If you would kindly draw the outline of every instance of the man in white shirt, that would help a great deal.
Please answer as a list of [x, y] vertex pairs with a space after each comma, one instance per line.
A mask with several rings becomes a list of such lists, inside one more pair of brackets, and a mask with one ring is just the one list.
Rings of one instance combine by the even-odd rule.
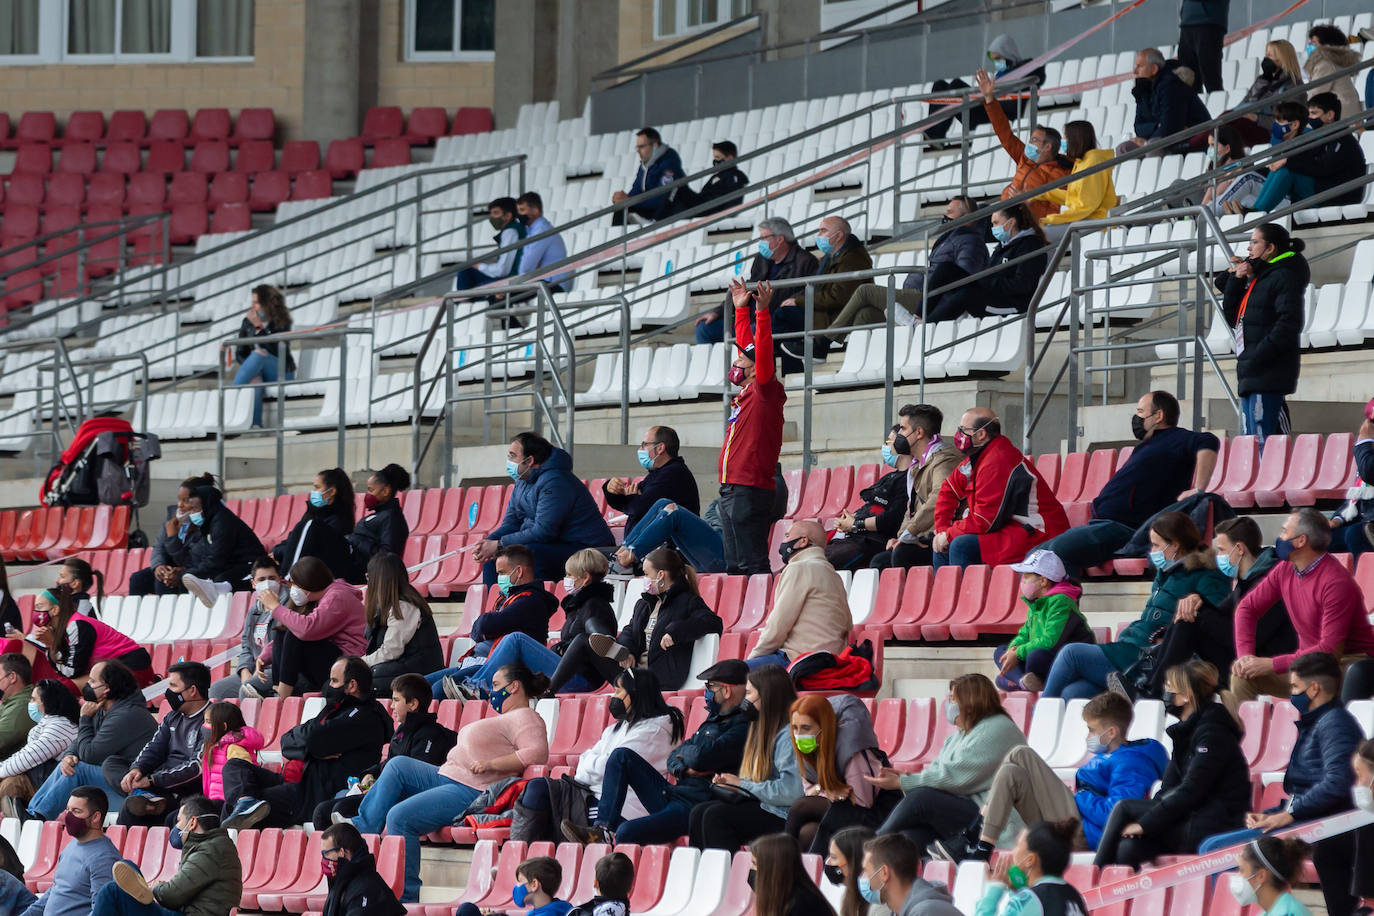
[[[467, 290], [503, 280], [521, 273], [522, 248], [503, 252], [490, 261], [482, 262], [459, 271], [455, 280], [454, 290]], [[489, 221], [495, 231], [494, 240], [496, 250], [505, 249], [515, 245], [526, 237], [525, 225], [515, 217], [517, 208], [514, 198], [503, 197], [492, 200], [488, 207]]]

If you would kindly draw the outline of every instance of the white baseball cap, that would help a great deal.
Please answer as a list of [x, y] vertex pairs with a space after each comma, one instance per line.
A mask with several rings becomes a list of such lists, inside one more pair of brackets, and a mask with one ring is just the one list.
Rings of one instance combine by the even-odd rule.
[[1028, 554], [1022, 562], [1011, 566], [1012, 570], [1019, 573], [1032, 573], [1040, 575], [1054, 582], [1060, 582], [1068, 576], [1063, 562], [1053, 551], [1046, 549], [1037, 549]]

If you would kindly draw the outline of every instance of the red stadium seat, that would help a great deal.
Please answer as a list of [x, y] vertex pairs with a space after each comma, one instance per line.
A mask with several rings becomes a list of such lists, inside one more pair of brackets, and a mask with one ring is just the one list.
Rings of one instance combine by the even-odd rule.
[[291, 176], [283, 171], [266, 171], [257, 173], [253, 179], [249, 201], [252, 212], [271, 212], [281, 203], [289, 198], [291, 187]]
[[269, 171], [275, 169], [275, 152], [270, 141], [264, 140], [250, 140], [242, 143], [239, 147], [234, 160], [233, 170], [242, 173], [253, 173]]
[[[864, 626], [878, 633], [882, 639], [891, 638], [893, 621], [900, 612], [901, 608], [905, 582], [909, 571], [901, 568], [890, 568], [880, 571], [874, 605]], [[929, 567], [917, 567], [910, 570], [910, 575], [917, 575], [917, 569], [922, 571], [921, 580], [928, 589]], [[914, 600], [924, 604], [925, 597], [924, 587]]]
[[21, 144], [31, 143], [50, 144], [55, 141], [57, 132], [54, 112], [25, 112], [21, 117], [18, 123], [14, 139], [16, 143]]
[[961, 603], [949, 623], [950, 636], [956, 640], [975, 640], [986, 634], [1016, 634], [1025, 620], [1025, 606], [1019, 599], [1019, 575], [1006, 565], [993, 567], [989, 576], [987, 590], [983, 601], [969, 608]]
[[[167, 182], [164, 175], [147, 172], [130, 174], [127, 195], [127, 200], [130, 207], [137, 205], [147, 208], [161, 209], [167, 198]], [[204, 186], [204, 176], [199, 176], [202, 186]], [[173, 178], [174, 187], [176, 180], [180, 174]]]
[[926, 697], [911, 700], [907, 710], [900, 743], [890, 755], [894, 767], [906, 769], [916, 762], [927, 759], [936, 725], [935, 721], [935, 699]]
[[1357, 475], [1353, 460], [1354, 435], [1350, 433], [1336, 433], [1327, 437], [1322, 448], [1318, 469], [1313, 480], [1307, 485], [1285, 490], [1285, 498], [1288, 504], [1294, 507], [1312, 505], [1319, 499], [1334, 499], [1343, 497], [1345, 490], [1354, 485]]
[[792, 517], [803, 519], [818, 518], [825, 503], [825, 498], [829, 479], [830, 469], [817, 467], [811, 470], [806, 476], [800, 500], [795, 513]]
[[143, 140], [147, 134], [148, 124], [147, 118], [142, 110], [121, 110], [114, 112], [111, 116], [105, 136], [105, 140], [109, 143], [124, 142], [132, 142], [137, 143]]
[[1063, 460], [1056, 494], [1057, 499], [1063, 504], [1077, 501], [1082, 490], [1089, 455], [1085, 452], [1069, 453]]
[[227, 142], [222, 141], [205, 141], [197, 143], [192, 152], [190, 170], [212, 174], [229, 171], [230, 163], [230, 149]]
[[768, 609], [771, 605], [771, 589], [774, 578], [767, 574], [756, 574], [748, 577], [741, 604], [740, 616], [735, 626], [736, 630], [749, 631], [761, 629]]
[[1060, 470], [1060, 456], [1056, 453], [1049, 453], [1036, 456], [1035, 463], [1037, 471], [1051, 489], [1057, 492]]
[[16, 156], [13, 173], [17, 174], [26, 173], [42, 175], [49, 174], [52, 170], [52, 152], [50, 146], [32, 143], [25, 143], [19, 147]]
[[19, 241], [35, 238], [39, 233], [39, 209], [34, 205], [9, 203], [4, 212], [2, 229], [7, 242], [0, 244], [0, 248], [7, 248]]
[[450, 128], [449, 135], [453, 136], [489, 132], [495, 128], [491, 110], [487, 108], [475, 107], [464, 107], [457, 110]]
[[1297, 736], [1297, 710], [1290, 704], [1276, 704], [1265, 704], [1268, 714], [1268, 722], [1260, 752], [1251, 763], [1250, 770], [1253, 775], [1286, 770]]
[[392, 106], [374, 106], [367, 109], [361, 133], [361, 138], [364, 144], [370, 146], [381, 140], [401, 137], [404, 132], [403, 114], [400, 107]]
[[247, 203], [226, 203], [215, 208], [212, 217], [212, 232], [217, 233], [247, 231], [252, 229], [251, 211]]
[[274, 111], [269, 108], [246, 108], [241, 110], [236, 122], [231, 140], [235, 145], [250, 141], [265, 141], [270, 144], [274, 138], [276, 129]]
[[1248, 506], [1254, 501], [1248, 492], [1255, 477], [1259, 455], [1255, 436], [1238, 436], [1231, 439], [1226, 460], [1226, 468], [1221, 483], [1214, 490], [1233, 505]]
[[249, 198], [249, 181], [247, 175], [239, 172], [222, 172], [213, 175], [210, 181], [207, 202], [212, 207], [228, 203], [246, 203]]
[[1320, 434], [1310, 433], [1297, 435], [1293, 438], [1289, 456], [1288, 470], [1277, 492], [1256, 497], [1259, 505], [1268, 507], [1275, 498], [1279, 501], [1273, 505], [1281, 505], [1288, 500], [1288, 493], [1299, 493], [1310, 487], [1315, 480], [1320, 469], [1320, 462], [1323, 438]]
[[289, 200], [308, 200], [329, 198], [332, 194], [332, 180], [328, 172], [318, 169], [300, 172], [295, 175], [292, 191]]
[[0, 112], [0, 146], [7, 145], [10, 139], [11, 127], [11, 123], [8, 113], [4, 113]]
[[231, 130], [231, 120], [228, 110], [223, 108], [209, 108], [198, 110], [193, 118], [187, 140], [188, 145], [216, 141], [228, 141]]
[[1089, 453], [1082, 487], [1077, 497], [1078, 501], [1090, 502], [1097, 497], [1112, 475], [1115, 469], [1117, 454], [1115, 449], [1098, 449]]
[[63, 147], [56, 171], [60, 173], [67, 173], [81, 175], [87, 175], [95, 172], [97, 163], [96, 149], [93, 143], [76, 143]]
[[373, 150], [371, 167], [377, 168], [401, 166], [410, 164], [411, 160], [410, 144], [402, 138], [378, 140]]
[[850, 499], [846, 508], [850, 511], [857, 511], [863, 504], [862, 491], [872, 486], [887, 469], [881, 465], [861, 465], [856, 468]]
[[854, 466], [840, 466], [831, 469], [830, 476], [826, 491], [826, 495], [820, 511], [820, 518], [824, 521], [838, 516], [848, 505], [854, 478]]
[[[87, 240], [102, 239], [98, 241], [91, 241], [87, 250], [85, 263], [88, 278], [104, 276], [117, 271], [120, 266], [121, 241], [116, 223], [122, 218], [122, 207], [116, 204], [97, 204], [89, 206], [86, 214], [87, 222], [92, 225], [87, 232]], [[121, 178], [119, 190], [122, 197], [123, 187]], [[94, 225], [108, 222], [112, 225]]]
[[154, 140], [150, 145], [145, 171], [154, 173], [173, 174], [181, 172], [185, 169], [185, 152], [183, 146], [177, 142], [165, 140]]
[[98, 111], [78, 111], [72, 113], [68, 118], [63, 133], [62, 144], [82, 143], [95, 143], [101, 141], [105, 138], [105, 126], [103, 114]]
[[[963, 571], [960, 567], [946, 566], [934, 571], [930, 584], [928, 600], [920, 604], [907, 604], [904, 599], [901, 619], [894, 621], [893, 632], [897, 639], [914, 640], [921, 638], [922, 623], [936, 623], [935, 616], [943, 612], [939, 609], [951, 609], [955, 606], [959, 592], [960, 577]], [[914, 567], [909, 573], [907, 579], [907, 592], [913, 587], [913, 578], [910, 573], [919, 568]]]
[[985, 565], [976, 565], [964, 568], [956, 601], [938, 604], [933, 602], [921, 627], [921, 638], [926, 641], [944, 641], [950, 638], [950, 623], [954, 620], [964, 621], [977, 618], [982, 609], [987, 592], [990, 569]]
[[283, 144], [279, 168], [294, 175], [301, 172], [319, 169], [320, 165], [320, 151], [318, 142], [311, 140], [294, 140]]
[[123, 175], [132, 174], [142, 170], [141, 154], [137, 143], [130, 141], [110, 143], [104, 150], [99, 172], [106, 173], [114, 173]]
[[[1287, 435], [1267, 436], [1256, 476], [1248, 492], [1253, 504], [1268, 508], [1275, 508], [1284, 505], [1283, 489], [1285, 480], [1288, 475], [1292, 442]], [[1238, 507], [1243, 503], [1232, 503]]]
[[206, 203], [209, 198], [209, 180], [206, 174], [198, 172], [184, 172], [173, 175], [166, 200], [173, 205], [191, 203]]
[[365, 155], [363, 142], [359, 137], [331, 141], [327, 149], [324, 166], [333, 179], [354, 178], [364, 166]]
[[[17, 204], [35, 207], [41, 206], [46, 198], [46, 184], [44, 179], [41, 175], [22, 173], [17, 173], [9, 180], [8, 197], [8, 204], [12, 206]], [[7, 235], [11, 234], [8, 225], [4, 225], [4, 230]], [[8, 220], [10, 214], [6, 213], [4, 218]]]
[[181, 203], [172, 205], [170, 221], [170, 239], [172, 244], [190, 244], [208, 231], [208, 212], [206, 203]]
[[175, 141], [181, 144], [186, 138], [189, 131], [189, 119], [186, 111], [177, 109], [156, 110], [151, 120], [147, 136], [150, 141]]
[[81, 207], [86, 201], [86, 179], [84, 175], [58, 172], [49, 179], [45, 201], [46, 208], [61, 207]]
[[413, 145], [431, 145], [436, 139], [445, 135], [448, 127], [446, 110], [441, 107], [420, 107], [413, 109], [407, 123], [405, 139]]

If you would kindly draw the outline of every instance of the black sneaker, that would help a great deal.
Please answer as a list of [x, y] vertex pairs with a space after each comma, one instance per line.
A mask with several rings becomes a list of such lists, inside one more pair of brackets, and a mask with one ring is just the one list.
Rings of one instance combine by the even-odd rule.
[[567, 840], [584, 846], [595, 843], [614, 845], [615, 840], [613, 832], [605, 828], [595, 824], [584, 826], [575, 823], [567, 818], [561, 821], [561, 831]]
[[927, 850], [928, 854], [934, 859], [959, 863], [970, 857], [971, 851], [964, 836], [960, 834], [953, 837], [935, 840]]

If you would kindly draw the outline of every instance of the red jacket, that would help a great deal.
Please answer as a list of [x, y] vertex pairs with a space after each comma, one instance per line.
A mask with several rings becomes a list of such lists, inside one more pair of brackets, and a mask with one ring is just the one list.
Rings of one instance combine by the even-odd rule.
[[937, 496], [934, 526], [936, 533], [945, 532], [951, 541], [964, 534], [981, 535], [979, 543], [982, 562], [993, 566], [1021, 560], [1031, 547], [1066, 531], [1069, 527], [1065, 512], [1050, 487], [1006, 436], [998, 435], [974, 458], [966, 459], [947, 477]]
[[756, 329], [750, 330], [750, 309], [735, 309], [735, 331], [737, 344], [742, 348], [753, 342], [755, 349], [755, 380], [734, 396], [718, 464], [719, 478], [722, 484], [735, 484], [770, 490], [776, 489], [775, 472], [782, 444], [783, 412], [786, 396], [782, 383], [776, 378], [771, 329], [771, 315], [766, 308], [754, 312]]

